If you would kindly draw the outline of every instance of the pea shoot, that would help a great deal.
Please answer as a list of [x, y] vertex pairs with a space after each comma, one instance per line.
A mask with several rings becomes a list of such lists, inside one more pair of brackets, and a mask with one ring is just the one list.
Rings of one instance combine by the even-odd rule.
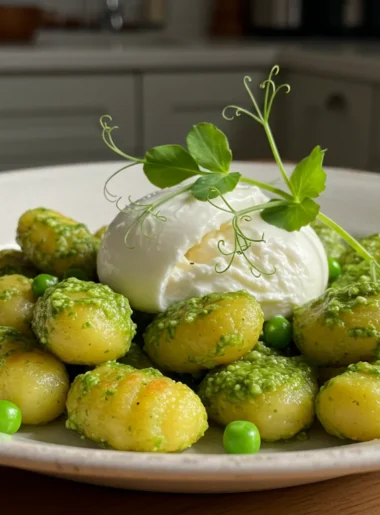
[[282, 316], [276, 316], [269, 320], [264, 323], [263, 334], [263, 340], [266, 345], [273, 348], [278, 349], [285, 349], [291, 344], [292, 340], [292, 325], [287, 319]]
[[[323, 168], [323, 162], [326, 151], [319, 146], [315, 147], [310, 154], [298, 163], [290, 175], [285, 168], [270, 127], [270, 118], [275, 98], [281, 90], [288, 94], [292, 88], [287, 84], [276, 85], [274, 78], [279, 74], [279, 66], [275, 65], [271, 70], [268, 77], [261, 85], [264, 93], [263, 104], [261, 108], [251, 88], [252, 79], [248, 76], [244, 77], [244, 86], [252, 103], [252, 108], [248, 109], [235, 105], [228, 105], [223, 112], [223, 117], [227, 120], [231, 120], [242, 115], [247, 116], [262, 126], [286, 189], [285, 190], [249, 177], [245, 177], [239, 172], [232, 170], [233, 157], [226, 135], [211, 123], [200, 123], [192, 127], [186, 138], [186, 147], [179, 145], [163, 145], [149, 149], [141, 159], [125, 153], [116, 146], [112, 134], [117, 127], [110, 125], [112, 118], [108, 115], [102, 116], [100, 120], [103, 141], [114, 152], [129, 162], [109, 178], [104, 187], [104, 196], [116, 205], [119, 210], [134, 214], [134, 220], [125, 235], [125, 244], [130, 248], [134, 248], [129, 238], [137, 230], [147, 237], [155, 237], [152, 233], [144, 231], [144, 224], [150, 218], [154, 218], [160, 222], [166, 222], [166, 218], [160, 214], [160, 207], [178, 195], [188, 192], [199, 201], [211, 203], [215, 208], [231, 214], [231, 222], [235, 237], [232, 248], [227, 247], [224, 240], [219, 240], [218, 249], [223, 256], [228, 256], [227, 266], [215, 267], [216, 273], [224, 273], [231, 267], [235, 259], [244, 259], [254, 277], [274, 274], [276, 270], [262, 270], [252, 261], [248, 252], [253, 243], [265, 244], [265, 234], [258, 240], [252, 240], [243, 231], [240, 225], [241, 221], [250, 222], [252, 213], [258, 212], [267, 223], [283, 229], [289, 232], [298, 231], [316, 220], [333, 230], [365, 260], [371, 264], [371, 277], [375, 280], [376, 270], [379, 266], [374, 258], [362, 245], [340, 226], [320, 211], [320, 206], [317, 201], [326, 186], [326, 174]], [[121, 207], [123, 197], [110, 191], [108, 187], [111, 180], [119, 173], [125, 170], [129, 170], [137, 164], [143, 165], [144, 174], [153, 185], [163, 190], [177, 186], [187, 180], [194, 179], [184, 187], [176, 188], [163, 195], [154, 203], [144, 203], [133, 202], [129, 197], [129, 206], [125, 208]], [[235, 189], [239, 183], [252, 185], [270, 193], [273, 197], [270, 201], [238, 211], [232, 208], [225, 195]]]
[[45, 291], [49, 288], [55, 286], [59, 281], [57, 277], [47, 274], [40, 274], [35, 277], [32, 283], [32, 289], [33, 293], [36, 297], [40, 297], [44, 295]]
[[7, 400], [0, 400], [0, 433], [11, 435], [15, 433], [20, 429], [22, 421], [22, 416], [20, 408], [13, 403]]
[[331, 283], [335, 281], [339, 278], [342, 273], [342, 269], [340, 264], [338, 260], [333, 258], [328, 258], [329, 281]]
[[233, 421], [226, 426], [223, 437], [223, 444], [227, 453], [232, 454], [256, 454], [260, 449], [261, 443], [261, 439], [259, 431], [256, 425], [247, 421]]

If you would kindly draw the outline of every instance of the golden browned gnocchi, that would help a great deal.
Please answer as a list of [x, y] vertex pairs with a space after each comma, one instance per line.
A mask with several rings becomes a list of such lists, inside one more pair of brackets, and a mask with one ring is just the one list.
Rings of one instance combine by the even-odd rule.
[[108, 362], [85, 374], [77, 377], [71, 387], [67, 401], [67, 410], [68, 414], [67, 427], [104, 446], [119, 450], [147, 452], [179, 452], [189, 447], [202, 437], [208, 427], [206, 411], [198, 396], [186, 386], [163, 376], [160, 372], [151, 368], [140, 370], [115, 362]]
[[321, 297], [302, 307], [295, 309], [293, 323], [295, 342], [301, 353], [318, 365], [335, 366], [345, 366], [360, 361], [372, 361], [378, 358], [379, 346], [380, 316], [380, 283], [361, 282], [353, 285], [340, 288], [329, 289]]
[[30, 263], [26, 257], [21, 251], [14, 249], [4, 249], [0, 251], [0, 276], [17, 274], [32, 278], [36, 276], [38, 273], [37, 269]]
[[135, 325], [131, 319], [132, 311], [126, 298], [113, 292], [108, 286], [79, 280], [75, 278], [69, 278], [46, 291], [43, 297], [39, 298], [34, 311], [32, 325], [33, 329], [41, 344], [58, 357], [65, 363], [72, 364], [96, 365], [109, 360], [115, 360], [125, 355], [129, 350], [135, 331]]
[[0, 325], [3, 326], [13, 327], [27, 334], [32, 334], [31, 329], [31, 323], [36, 299], [32, 291], [32, 280], [21, 275], [13, 274], [15, 275], [7, 275], [0, 277]]
[[47, 273], [62, 277], [68, 268], [80, 268], [91, 278], [95, 276], [96, 270], [96, 259], [98, 242], [85, 226], [51, 209], [37, 208], [28, 211], [22, 215], [19, 221], [17, 231], [17, 240], [27, 258], [40, 270]]
[[228, 293], [215, 293], [173, 304], [165, 313], [159, 314], [146, 331], [144, 336], [145, 344], [144, 348], [150, 358], [160, 369], [180, 373], [192, 373], [205, 369], [210, 369], [221, 364], [230, 363], [242, 357], [255, 346], [258, 341], [264, 322], [262, 309], [254, 297], [244, 291]]
[[258, 427], [262, 439], [268, 441], [275, 441], [283, 439], [288, 439], [305, 430], [312, 424], [314, 417], [314, 404], [318, 389], [315, 371], [299, 357], [289, 358], [271, 353], [263, 352], [259, 346], [240, 360], [227, 366], [218, 368], [210, 372], [202, 382], [199, 391], [199, 395], [207, 410], [210, 419], [224, 426], [233, 421], [242, 420], [252, 422]]
[[366, 441], [380, 438], [380, 363], [372, 364], [360, 362], [349, 366], [344, 373], [329, 380], [321, 389], [316, 402], [316, 410], [318, 418], [326, 431], [334, 436], [359, 441]]
[[48, 423], [62, 414], [65, 408], [66, 399], [69, 387], [69, 380], [64, 365], [56, 358], [37, 347], [37, 342], [13, 328], [0, 327], [0, 399], [12, 401], [21, 409], [23, 423], [35, 425]]

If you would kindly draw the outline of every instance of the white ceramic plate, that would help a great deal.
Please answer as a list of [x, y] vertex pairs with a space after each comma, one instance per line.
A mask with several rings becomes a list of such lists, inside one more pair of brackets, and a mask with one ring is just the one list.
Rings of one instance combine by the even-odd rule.
[[[282, 487], [314, 482], [354, 473], [380, 470], [380, 443], [353, 444], [330, 437], [317, 427], [311, 432], [309, 440], [267, 445], [255, 456], [233, 456], [224, 454], [220, 429], [212, 427], [201, 441], [185, 453], [172, 455], [119, 452], [100, 449], [64, 428], [63, 422], [59, 421], [41, 428], [25, 427], [16, 436], [0, 438], [0, 465], [8, 465], [80, 481], [131, 489], [179, 492], [239, 492]], [[118, 167], [118, 163], [105, 163], [29, 170], [0, 174], [0, 246], [15, 245], [14, 238], [18, 217], [27, 209], [39, 206], [50, 207], [86, 223], [93, 230], [111, 221], [116, 213], [116, 207], [105, 200], [102, 193], [104, 182]], [[330, 169], [328, 173], [328, 185], [322, 201], [323, 210], [357, 236], [380, 231], [380, 176], [345, 170]], [[152, 189], [140, 170], [134, 169], [115, 179], [111, 186], [115, 192], [138, 199]], [[272, 165], [236, 163], [233, 169], [268, 182], [278, 178], [278, 170]]]

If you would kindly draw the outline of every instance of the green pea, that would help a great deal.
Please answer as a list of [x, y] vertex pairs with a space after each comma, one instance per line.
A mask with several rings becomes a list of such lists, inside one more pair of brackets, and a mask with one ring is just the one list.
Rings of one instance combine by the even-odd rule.
[[263, 339], [264, 343], [270, 347], [277, 349], [285, 349], [291, 344], [292, 340], [292, 324], [285, 318], [281, 316], [276, 316], [264, 323], [264, 326], [263, 330], [264, 334]]
[[329, 281], [329, 283], [333, 282], [339, 278], [342, 273], [342, 269], [340, 264], [339, 261], [333, 258], [328, 258]]
[[39, 274], [39, 275], [35, 277], [32, 283], [32, 290], [34, 294], [36, 297], [40, 297], [44, 294], [47, 289], [56, 285], [59, 281], [57, 277], [47, 274]]
[[233, 421], [227, 425], [224, 431], [223, 442], [224, 447], [227, 453], [234, 454], [255, 454], [259, 451], [261, 444], [261, 439], [259, 431], [256, 425], [247, 421]]
[[10, 435], [16, 433], [19, 429], [21, 425], [22, 421], [22, 416], [21, 411], [18, 406], [11, 402], [6, 400], [0, 400], [0, 433], [4, 433]]
[[69, 268], [65, 271], [63, 276], [65, 280], [71, 277], [72, 277], [76, 278], [80, 280], [87, 281], [89, 280], [88, 276], [85, 271], [79, 268], [76, 268], [72, 267], [74, 268]]

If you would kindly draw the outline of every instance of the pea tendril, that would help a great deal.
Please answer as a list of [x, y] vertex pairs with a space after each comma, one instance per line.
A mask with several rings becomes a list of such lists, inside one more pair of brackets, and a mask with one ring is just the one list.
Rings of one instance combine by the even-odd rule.
[[[112, 118], [108, 114], [100, 118], [103, 142], [116, 154], [129, 161], [127, 165], [116, 171], [107, 181], [104, 187], [104, 196], [111, 202], [115, 203], [119, 211], [133, 215], [133, 220], [125, 236], [125, 243], [129, 249], [135, 247], [130, 241], [133, 233], [139, 230], [142, 235], [148, 238], [154, 238], [156, 233], [147, 231], [145, 225], [149, 218], [163, 223], [167, 221], [167, 217], [161, 214], [159, 208], [179, 195], [189, 193], [199, 201], [208, 202], [214, 207], [231, 215], [231, 225], [234, 232], [233, 248], [228, 248], [224, 239], [217, 242], [220, 255], [229, 258], [226, 266], [215, 265], [216, 273], [224, 273], [230, 269], [237, 257], [244, 259], [254, 277], [273, 274], [276, 270], [270, 271], [261, 270], [253, 260], [249, 251], [254, 243], [265, 243], [264, 234], [258, 239], [251, 238], [243, 230], [241, 224], [254, 223], [253, 213], [258, 212], [267, 223], [290, 232], [299, 230], [317, 219], [335, 232], [370, 265], [371, 277], [375, 282], [379, 265], [376, 260], [361, 244], [339, 225], [320, 211], [320, 207], [316, 200], [325, 189], [326, 174], [322, 167], [325, 151], [318, 146], [313, 149], [311, 154], [298, 163], [292, 173], [288, 175], [276, 144], [269, 122], [275, 99], [280, 91], [290, 93], [291, 89], [289, 84], [276, 85], [274, 78], [279, 74], [280, 68], [276, 65], [270, 70], [269, 77], [259, 85], [264, 92], [263, 106], [261, 110], [251, 87], [252, 78], [244, 76], [243, 84], [252, 103], [252, 110], [235, 105], [225, 106], [222, 117], [230, 121], [242, 115], [248, 116], [263, 127], [273, 156], [287, 190], [276, 187], [273, 183], [266, 183], [231, 171], [232, 153], [226, 136], [212, 124], [202, 123], [195, 125], [190, 131], [187, 138], [187, 148], [177, 145], [163, 145], [148, 150], [143, 158], [132, 157], [118, 148], [111, 133], [118, 127], [110, 125]], [[109, 184], [119, 173], [137, 165], [141, 165], [148, 180], [155, 186], [161, 189], [172, 188], [189, 179], [195, 179], [182, 188], [174, 188], [154, 202], [145, 204], [130, 200], [126, 209], [121, 207], [122, 197], [109, 191]], [[274, 197], [271, 201], [236, 211], [225, 195], [234, 190], [239, 183], [252, 185], [270, 193]], [[218, 204], [213, 201], [217, 198], [221, 199]]]

